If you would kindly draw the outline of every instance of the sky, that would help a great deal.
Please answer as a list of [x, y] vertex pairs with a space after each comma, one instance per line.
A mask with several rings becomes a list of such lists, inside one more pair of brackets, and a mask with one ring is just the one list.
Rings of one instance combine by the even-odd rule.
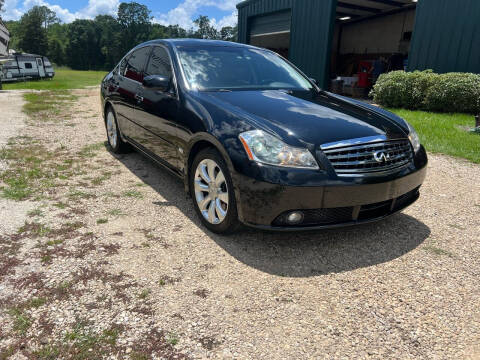
[[[135, 0], [139, 3], [146, 5], [152, 12], [153, 21], [165, 25], [173, 25], [177, 24], [186, 29], [194, 27], [193, 20], [200, 15], [207, 15], [211, 19], [214, 26], [219, 29], [224, 26], [233, 26], [237, 21], [236, 5], [241, 0]], [[4, 11], [0, 15], [5, 20], [17, 20], [27, 11], [36, 5], [44, 5], [55, 11], [62, 22], [67, 23], [74, 21], [76, 19], [91, 19], [100, 14], [106, 14], [115, 15], [119, 4], [122, 0], [5, 0]]]

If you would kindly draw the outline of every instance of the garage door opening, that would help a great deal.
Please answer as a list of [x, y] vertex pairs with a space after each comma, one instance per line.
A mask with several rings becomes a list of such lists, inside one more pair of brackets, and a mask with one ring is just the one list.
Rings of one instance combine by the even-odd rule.
[[289, 55], [290, 41], [291, 15], [291, 11], [283, 11], [277, 13], [261, 16], [254, 17], [250, 20], [249, 27], [249, 44], [269, 49], [278, 53], [287, 59]]
[[408, 0], [339, 0], [337, 4], [335, 25], [332, 44], [330, 76], [332, 80], [331, 89], [334, 92], [357, 97], [367, 97], [369, 91], [380, 75], [387, 72], [407, 69], [408, 59], [415, 21], [416, 1]]

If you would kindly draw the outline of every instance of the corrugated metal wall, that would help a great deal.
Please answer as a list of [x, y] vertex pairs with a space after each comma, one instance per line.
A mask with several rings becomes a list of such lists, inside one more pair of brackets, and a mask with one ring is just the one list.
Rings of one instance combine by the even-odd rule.
[[291, 9], [292, 15], [290, 40], [289, 59], [297, 66], [309, 76], [315, 78], [320, 84], [327, 85], [329, 80], [328, 74], [330, 59], [331, 45], [337, 0], [252, 0], [239, 4], [238, 13], [238, 41], [244, 43], [248, 43], [249, 23], [249, 19], [255, 16], [268, 14], [284, 10]]
[[409, 71], [417, 70], [432, 69], [436, 72], [442, 73], [447, 72], [471, 72], [480, 73], [480, 0], [419, 0], [417, 8], [416, 19], [409, 61]]

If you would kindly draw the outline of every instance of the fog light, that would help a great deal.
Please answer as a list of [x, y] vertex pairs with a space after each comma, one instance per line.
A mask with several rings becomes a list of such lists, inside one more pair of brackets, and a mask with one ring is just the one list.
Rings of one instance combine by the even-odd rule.
[[288, 214], [287, 218], [287, 222], [290, 224], [298, 224], [302, 222], [304, 217], [302, 212], [295, 211]]

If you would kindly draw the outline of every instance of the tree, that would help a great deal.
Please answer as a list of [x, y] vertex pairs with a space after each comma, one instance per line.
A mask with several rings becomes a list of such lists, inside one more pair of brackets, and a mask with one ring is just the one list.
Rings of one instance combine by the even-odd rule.
[[122, 49], [124, 53], [136, 45], [147, 40], [149, 37], [151, 25], [150, 11], [147, 6], [134, 2], [129, 3], [120, 3], [118, 10], [118, 22], [121, 28], [122, 34]]
[[99, 32], [94, 20], [76, 20], [68, 25], [67, 35], [69, 40], [65, 52], [65, 61], [67, 65], [73, 69], [80, 70], [96, 70], [102, 68], [104, 65], [104, 61], [99, 43]]
[[4, 3], [4, 0], [0, 0], [0, 13], [3, 9]]
[[48, 45], [47, 57], [48, 57], [50, 61], [60, 66], [65, 64], [64, 56], [65, 58], [65, 56], [63, 48], [59, 40], [54, 38], [49, 40]]
[[183, 38], [187, 37], [187, 31], [179, 26], [180, 25], [169, 25], [167, 28], [167, 38]]
[[18, 45], [23, 51], [42, 55], [46, 54], [48, 46], [47, 34], [46, 30], [43, 26], [44, 20], [44, 13], [40, 6], [35, 6], [21, 17], [20, 21], [20, 25], [18, 29], [18, 34], [19, 38]]
[[123, 55], [122, 52], [122, 36], [119, 23], [115, 18], [109, 15], [98, 15], [94, 20], [99, 33], [99, 44], [101, 51], [101, 55], [103, 59], [103, 68], [108, 69], [113, 68]]
[[38, 9], [41, 14], [43, 23], [45, 29], [48, 29], [50, 25], [61, 22], [60, 21], [55, 12], [51, 10], [46, 6], [39, 6]]
[[220, 36], [221, 40], [228, 41], [236, 41], [237, 37], [237, 33], [238, 31], [237, 26], [234, 27], [228, 26], [224, 27], [220, 30]]
[[194, 23], [198, 28], [194, 35], [195, 37], [203, 39], [218, 39], [219, 36], [217, 31], [210, 23], [210, 19], [206, 16], [200, 15], [195, 21], [194, 19]]
[[18, 21], [6, 21], [5, 24], [10, 34], [10, 38], [9, 47], [11, 49], [18, 50], [19, 48], [19, 42], [20, 36], [19, 38], [20, 30], [20, 22]]

